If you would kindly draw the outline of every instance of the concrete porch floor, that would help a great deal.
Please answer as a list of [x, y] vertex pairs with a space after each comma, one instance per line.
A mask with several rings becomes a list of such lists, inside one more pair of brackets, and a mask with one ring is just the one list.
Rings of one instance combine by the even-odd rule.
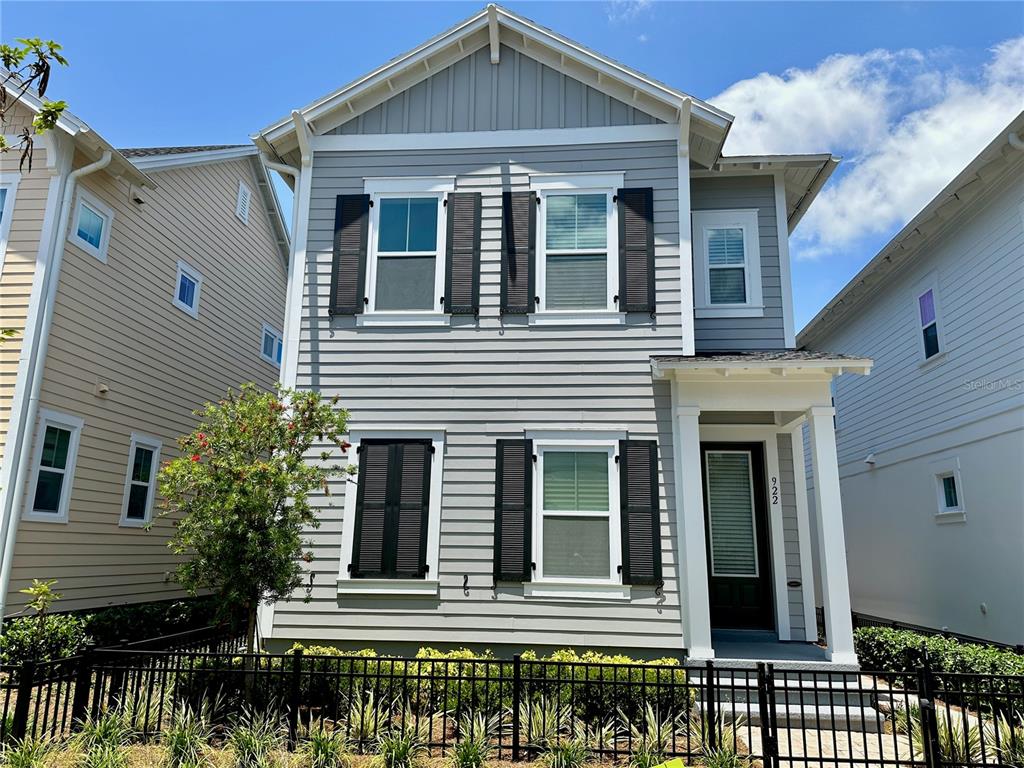
[[724, 667], [751, 668], [758, 662], [771, 662], [778, 670], [809, 670], [856, 671], [858, 667], [851, 665], [841, 665], [830, 662], [824, 648], [807, 642], [780, 642], [775, 632], [746, 630], [712, 630], [712, 644], [715, 654], [715, 663]]

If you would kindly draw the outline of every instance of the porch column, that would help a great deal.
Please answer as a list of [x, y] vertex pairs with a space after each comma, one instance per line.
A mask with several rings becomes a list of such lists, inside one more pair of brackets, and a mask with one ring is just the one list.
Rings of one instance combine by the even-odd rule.
[[711, 636], [700, 447], [699, 415], [700, 409], [695, 406], [677, 406], [675, 410], [674, 441], [677, 516], [678, 564], [683, 635], [690, 658], [709, 659], [714, 657]]
[[818, 530], [821, 578], [829, 659], [836, 663], [856, 664], [857, 660], [853, 644], [853, 634], [838, 465], [833, 418], [835, 411], [833, 407], [813, 406], [807, 412], [813, 466], [815, 505], [818, 516]]

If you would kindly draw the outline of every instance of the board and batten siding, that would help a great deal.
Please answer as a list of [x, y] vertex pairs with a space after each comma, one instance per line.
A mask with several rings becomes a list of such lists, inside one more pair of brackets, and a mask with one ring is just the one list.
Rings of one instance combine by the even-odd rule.
[[[17, 592], [35, 578], [57, 578], [64, 610], [180, 596], [182, 590], [168, 578], [178, 562], [166, 545], [174, 522], [159, 518], [151, 530], [119, 526], [131, 435], [135, 431], [163, 441], [161, 460], [176, 456], [176, 438], [195, 427], [194, 410], [249, 380], [269, 389], [277, 379], [279, 369], [259, 358], [263, 322], [282, 327], [286, 276], [282, 255], [262, 206], [254, 206], [247, 225], [234, 216], [240, 178], [253, 190], [259, 189], [251, 160], [243, 160], [152, 172], [159, 188], [146, 191], [143, 206], [130, 201], [127, 184], [101, 172], [83, 178], [84, 188], [115, 210], [106, 265], [67, 241], [41, 392], [40, 407], [84, 418], [67, 524], [23, 521], [19, 525], [9, 598], [10, 610], [17, 611], [26, 598]], [[203, 277], [198, 320], [172, 305], [179, 258], [200, 271]], [[99, 383], [110, 388], [106, 395], [97, 394]], [[76, 168], [87, 162], [76, 156]]]
[[[780, 270], [779, 235], [775, 205], [774, 181], [771, 175], [737, 177], [694, 178], [691, 183], [691, 207], [693, 211], [739, 209], [757, 209], [761, 275], [764, 310], [763, 317], [721, 318], [696, 318], [694, 323], [696, 351], [734, 351], [776, 349], [785, 348], [785, 334], [783, 316], [783, 289]], [[695, 269], [699, 267], [699, 261], [695, 259]]]
[[[310, 603], [304, 603], [305, 589], [275, 607], [273, 637], [277, 644], [310, 640], [349, 647], [408, 648], [417, 644], [537, 647], [546, 645], [656, 649], [679, 654], [682, 647], [675, 560], [670, 395], [667, 382], [652, 381], [649, 356], [679, 351], [680, 339], [676, 143], [648, 142], [593, 146], [412, 151], [316, 153], [311, 197], [308, 262], [296, 385], [339, 397], [353, 428], [440, 425], [446, 432], [440, 544], [440, 599], [339, 596], [335, 580], [348, 561], [341, 558], [343, 499], [356, 485], [337, 480], [329, 495], [315, 499], [321, 526], [309, 532], [315, 557], [308, 569]], [[495, 451], [498, 438], [521, 438], [528, 429], [627, 429], [630, 438], [657, 440], [661, 491], [661, 539], [665, 584], [663, 596], [650, 587], [634, 587], [631, 603], [524, 598], [522, 587], [503, 585], [492, 591]], [[501, 191], [528, 189], [530, 172], [582, 172], [624, 172], [626, 187], [653, 187], [657, 314], [631, 314], [625, 326], [530, 327], [525, 316], [500, 316]], [[335, 195], [362, 193], [365, 177], [455, 175], [457, 190], [483, 193], [480, 318], [453, 317], [451, 328], [356, 328], [353, 318], [328, 316]]]
[[482, 48], [336, 128], [333, 134], [387, 134], [586, 127], [649, 124], [662, 122], [649, 114], [626, 104], [505, 45], [501, 45], [499, 65], [491, 65], [489, 47]]

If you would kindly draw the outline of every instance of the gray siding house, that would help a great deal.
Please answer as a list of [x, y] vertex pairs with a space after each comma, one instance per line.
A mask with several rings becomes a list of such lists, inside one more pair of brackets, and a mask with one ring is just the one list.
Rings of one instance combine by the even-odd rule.
[[860, 613], [1012, 644], [1024, 642], [1024, 484], [1020, 478], [1024, 460], [1024, 288], [1024, 113], [1020, 114], [867, 265], [802, 331], [798, 340], [812, 349], [832, 349], [874, 357], [877, 366], [871, 378], [842, 376], [836, 380], [837, 436], [853, 608]]
[[[868, 372], [870, 360], [795, 352], [787, 238], [837, 163], [832, 156], [725, 157], [720, 153], [733, 118], [715, 107], [647, 77], [499, 7], [488, 6], [459, 25], [253, 136], [268, 166], [294, 181], [296, 219], [285, 326], [284, 384], [337, 396], [350, 413], [352, 450], [336, 459], [358, 463], [358, 474], [318, 499], [321, 526], [309, 533], [314, 554], [303, 590], [261, 612], [261, 631], [274, 648], [300, 641], [404, 651], [423, 645], [488, 647], [502, 652], [562, 645], [703, 658], [728, 657], [737, 638], [763, 641], [769, 658], [782, 640], [798, 643], [822, 662], [854, 664], [829, 385], [839, 371]], [[812, 465], [823, 468], [816, 526], [824, 541], [818, 572], [813, 572], [802, 441], [792, 436], [806, 421], [813, 428]], [[827, 650], [815, 649], [814, 581], [826, 596]]]

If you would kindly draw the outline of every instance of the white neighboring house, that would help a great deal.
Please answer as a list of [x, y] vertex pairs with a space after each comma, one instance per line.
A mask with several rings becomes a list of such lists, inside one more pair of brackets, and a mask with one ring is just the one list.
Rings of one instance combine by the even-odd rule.
[[799, 346], [873, 357], [875, 364], [871, 377], [843, 376], [835, 380], [836, 429], [853, 609], [865, 614], [1012, 644], [1024, 642], [1024, 210], [1024, 116], [1023, 112], [904, 228], [798, 335]]

